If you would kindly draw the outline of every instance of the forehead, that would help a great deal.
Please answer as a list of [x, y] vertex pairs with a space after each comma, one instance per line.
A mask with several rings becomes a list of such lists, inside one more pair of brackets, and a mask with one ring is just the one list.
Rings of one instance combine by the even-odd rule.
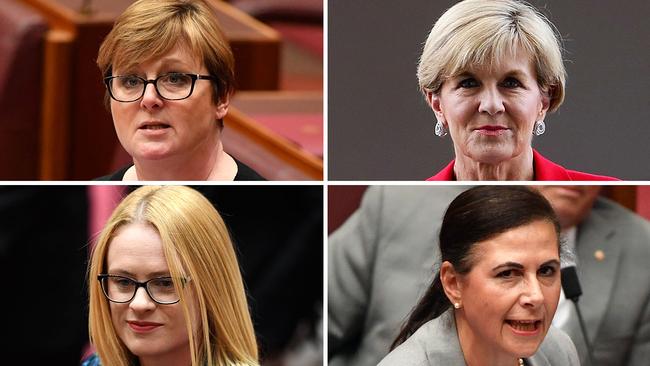
[[121, 71], [126, 70], [133, 70], [145, 72], [150, 71], [159, 71], [168, 68], [181, 68], [174, 71], [196, 72], [200, 72], [204, 71], [203, 62], [200, 56], [195, 54], [184, 42], [178, 42], [176, 45], [165, 52], [158, 55], [154, 55], [144, 60], [128, 60], [114, 65], [114, 73], [117, 74]]
[[559, 259], [559, 245], [557, 236], [553, 224], [545, 220], [538, 220], [531, 223], [515, 228], [509, 230], [496, 236], [476, 244], [473, 250], [472, 254], [475, 259], [475, 266], [488, 266], [491, 268], [496, 265], [510, 261], [520, 263], [524, 265], [529, 264], [533, 265], [542, 263], [552, 259]]
[[458, 76], [463, 74], [470, 73], [474, 75], [489, 76], [487, 75], [500, 76], [505, 74], [516, 73], [521, 76], [536, 79], [536, 73], [533, 60], [530, 54], [524, 51], [515, 49], [501, 54], [486, 62], [472, 62], [462, 66], [457, 69], [452, 71], [452, 77]]
[[168, 271], [168, 267], [163, 250], [161, 238], [158, 233], [151, 225], [141, 224], [130, 224], [120, 227], [109, 244], [106, 259], [107, 271], [112, 272], [119, 271], [126, 272], [143, 277], [150, 273]]

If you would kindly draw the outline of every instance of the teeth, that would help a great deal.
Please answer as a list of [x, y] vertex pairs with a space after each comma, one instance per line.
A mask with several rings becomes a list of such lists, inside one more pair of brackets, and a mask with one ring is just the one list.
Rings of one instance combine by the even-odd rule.
[[509, 321], [510, 324], [514, 329], [524, 331], [534, 331], [536, 328], [536, 321]]

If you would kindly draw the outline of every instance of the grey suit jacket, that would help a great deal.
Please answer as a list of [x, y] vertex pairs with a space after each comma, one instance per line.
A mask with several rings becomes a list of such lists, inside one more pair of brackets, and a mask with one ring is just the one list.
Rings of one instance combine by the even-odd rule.
[[[389, 187], [371, 187], [365, 195], [361, 206], [342, 227], [330, 236], [328, 243], [328, 334], [329, 366], [374, 366], [384, 357], [409, 312], [423, 294], [433, 277], [433, 265], [438, 259], [437, 238], [440, 222], [448, 205], [455, 196], [468, 187], [446, 186], [420, 186], [414, 187], [393, 186]], [[599, 198], [589, 216], [578, 229], [577, 246], [580, 279], [584, 293], [579, 302], [590, 338], [595, 346], [596, 365], [629, 366], [648, 363], [650, 356], [650, 224], [622, 207], [605, 199]], [[582, 365], [587, 365], [586, 351], [576, 319], [572, 319], [564, 329], [576, 344]], [[599, 262], [594, 255], [596, 250], [604, 251], [605, 259]]]
[[[390, 353], [377, 366], [464, 366], [465, 363], [451, 309], [439, 317], [426, 323], [402, 344]], [[526, 365], [533, 366], [579, 366], [578, 356], [573, 344], [566, 334], [561, 331], [551, 327], [538, 351], [531, 357], [526, 359]]]

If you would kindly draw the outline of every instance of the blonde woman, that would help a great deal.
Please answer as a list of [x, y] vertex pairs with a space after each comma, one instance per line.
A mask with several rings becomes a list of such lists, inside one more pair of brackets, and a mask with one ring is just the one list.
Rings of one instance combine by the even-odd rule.
[[453, 143], [455, 159], [442, 170], [428, 179], [440, 181], [461, 180], [616, 180], [614, 178], [589, 174], [567, 169], [548, 160], [532, 148], [532, 135], [541, 135], [546, 131], [545, 119], [547, 114], [558, 109], [563, 102], [565, 91], [565, 70], [562, 59], [561, 44], [552, 23], [531, 5], [523, 1], [507, 0], [464, 0], [451, 7], [437, 21], [429, 34], [420, 59], [417, 73], [419, 85], [436, 117], [435, 134], [442, 137], [449, 134]]
[[230, 97], [234, 89], [234, 60], [231, 50], [218, 25], [212, 10], [204, 0], [142, 0], [134, 2], [118, 17], [112, 30], [101, 45], [97, 60], [107, 88], [106, 103], [112, 115], [117, 136], [121, 144], [133, 159], [133, 163], [99, 180], [263, 180], [257, 173], [225, 152], [221, 140], [224, 117], [227, 113]]
[[138, 189], [126, 197], [115, 210], [100, 235], [92, 253], [88, 277], [90, 298], [89, 315], [89, 329], [91, 342], [98, 352], [81, 364], [85, 366], [173, 365], [178, 366], [249, 366], [258, 364], [257, 346], [238, 264], [228, 232], [220, 216], [209, 201], [199, 193], [187, 187], [172, 186], [160, 187], [146, 186]]

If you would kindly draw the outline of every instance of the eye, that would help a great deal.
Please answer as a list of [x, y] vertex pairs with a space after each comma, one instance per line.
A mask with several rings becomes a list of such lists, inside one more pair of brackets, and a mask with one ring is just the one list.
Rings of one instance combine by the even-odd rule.
[[555, 268], [552, 266], [544, 266], [538, 270], [538, 272], [541, 276], [548, 277], [552, 277], [556, 272], [556, 268]]
[[123, 277], [111, 277], [110, 279], [112, 283], [121, 289], [126, 289], [132, 286], [133, 282], [133, 281], [127, 278]]
[[174, 284], [172, 279], [168, 277], [164, 278], [160, 278], [155, 280], [151, 282], [151, 286], [153, 286], [156, 290], [161, 291], [174, 291]]
[[477, 80], [471, 77], [463, 79], [458, 83], [458, 87], [467, 89], [468, 88], [473, 88], [478, 86], [479, 85]]
[[125, 76], [121, 77], [118, 79], [121, 86], [125, 88], [134, 88], [139, 87], [139, 85], [143, 82], [138, 77], [131, 75], [129, 76]]
[[514, 89], [515, 88], [521, 87], [522, 85], [516, 78], [512, 77], [507, 77], [501, 84], [503, 87], [508, 88]]
[[498, 273], [497, 276], [499, 278], [509, 279], [514, 277], [517, 275], [516, 270], [510, 269], [506, 270], [505, 270]]
[[168, 85], [179, 86], [183, 86], [189, 83], [190, 79], [187, 75], [179, 73], [172, 73], [165, 75], [162, 79], [163, 82]]

